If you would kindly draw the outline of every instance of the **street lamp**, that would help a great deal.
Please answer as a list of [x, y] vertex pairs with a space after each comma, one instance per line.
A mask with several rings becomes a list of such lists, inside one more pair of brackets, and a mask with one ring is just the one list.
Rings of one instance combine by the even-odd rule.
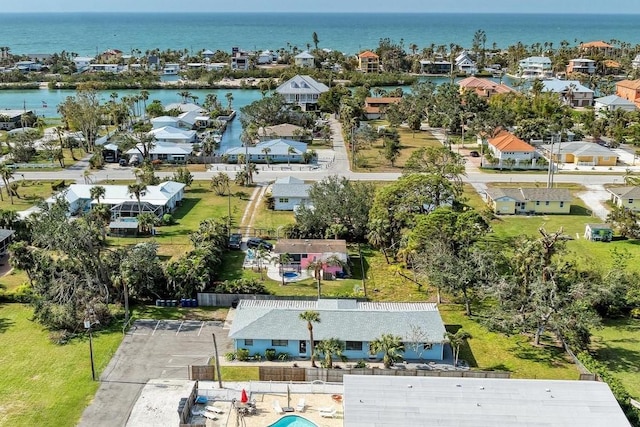
[[89, 310], [89, 315], [84, 321], [84, 327], [87, 331], [89, 335], [90, 362], [91, 363], [92, 381], [96, 381], [95, 369], [94, 362], [93, 352], [92, 339], [92, 329], [91, 331], [92, 326], [101, 323], [97, 320], [92, 322], [91, 318], [95, 315], [94, 314], [93, 310]]

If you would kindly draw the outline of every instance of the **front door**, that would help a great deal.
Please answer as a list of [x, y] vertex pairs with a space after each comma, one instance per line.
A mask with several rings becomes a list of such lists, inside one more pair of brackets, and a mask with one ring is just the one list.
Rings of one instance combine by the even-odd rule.
[[299, 354], [302, 355], [306, 355], [307, 351], [306, 349], [307, 345], [305, 340], [300, 340], [299, 343]]

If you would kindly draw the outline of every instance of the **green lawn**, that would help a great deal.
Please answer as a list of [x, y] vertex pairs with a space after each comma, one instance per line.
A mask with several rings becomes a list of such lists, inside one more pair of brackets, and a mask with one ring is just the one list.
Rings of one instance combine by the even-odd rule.
[[640, 400], [640, 320], [628, 319], [617, 319], [615, 320], [605, 320], [602, 328], [593, 331], [592, 344], [595, 358], [604, 364], [623, 384], [627, 390], [636, 400]]
[[2, 196], [3, 200], [0, 200], [0, 209], [6, 210], [19, 211], [25, 210], [37, 204], [41, 201], [51, 196], [53, 192], [51, 187], [52, 183], [56, 183], [59, 181], [40, 181], [20, 180], [20, 173], [14, 173], [14, 178], [18, 179], [19, 186], [17, 192], [18, 190], [19, 197], [14, 196], [12, 204], [4, 188], [2, 190]]
[[[159, 252], [161, 256], [169, 258], [183, 254], [193, 248], [188, 236], [198, 228], [201, 221], [208, 218], [220, 218], [228, 216], [229, 200], [231, 204], [231, 210], [232, 224], [239, 224], [245, 208], [247, 201], [234, 196], [229, 199], [227, 196], [218, 196], [209, 186], [209, 181], [195, 181], [185, 194], [182, 205], [173, 214], [176, 224], [169, 226], [162, 226], [157, 229], [158, 234], [153, 238], [160, 245]], [[145, 241], [152, 237], [128, 238], [108, 238], [109, 244], [116, 245], [130, 245]], [[242, 187], [232, 185], [231, 189], [233, 194], [239, 191], [247, 191]]]
[[492, 332], [480, 323], [479, 318], [466, 316], [462, 306], [454, 304], [440, 304], [439, 308], [444, 322], [448, 330], [452, 332], [461, 328], [470, 333], [472, 337], [461, 349], [460, 358], [467, 361], [472, 368], [482, 370], [499, 370], [510, 371], [513, 378], [552, 379], [577, 379], [579, 375], [577, 368], [570, 360], [562, 348], [548, 343], [538, 347], [531, 345], [531, 337], [518, 335], [508, 336]]
[[[0, 425], [26, 426], [31, 425], [62, 426], [75, 425], [98, 388], [99, 382], [92, 382], [91, 375], [88, 338], [84, 336], [62, 346], [52, 344], [49, 339], [49, 332], [31, 320], [32, 311], [30, 307], [19, 304], [0, 304], [0, 335], [3, 341], [0, 350]], [[93, 345], [95, 366], [98, 374], [105, 368], [122, 340], [122, 333], [116, 329], [109, 332], [98, 332], [93, 334]]]
[[266, 234], [273, 235], [277, 235], [277, 228], [296, 223], [293, 211], [276, 211], [268, 209], [265, 203], [261, 202], [256, 204], [256, 210], [254, 220], [254, 227], [258, 230], [266, 230]]

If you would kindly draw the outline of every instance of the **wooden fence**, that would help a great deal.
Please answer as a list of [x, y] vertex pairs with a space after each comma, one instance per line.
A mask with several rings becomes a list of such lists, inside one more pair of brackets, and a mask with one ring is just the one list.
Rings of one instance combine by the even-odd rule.
[[189, 380], [206, 380], [211, 381], [215, 380], [215, 367], [212, 365], [204, 365], [200, 366], [188, 365], [188, 374]]
[[400, 376], [418, 376], [441, 377], [476, 378], [510, 378], [510, 373], [502, 371], [447, 371], [407, 369], [358, 368], [346, 369], [322, 369], [272, 366], [259, 366], [259, 381], [296, 381], [305, 382], [320, 381], [332, 383], [342, 383], [344, 375], [377, 375]]
[[210, 293], [197, 293], [198, 306], [205, 306], [231, 307], [233, 303], [239, 301], [240, 299], [261, 300], [291, 300], [314, 301], [318, 298], [311, 296], [280, 296], [256, 294], [232, 294]]

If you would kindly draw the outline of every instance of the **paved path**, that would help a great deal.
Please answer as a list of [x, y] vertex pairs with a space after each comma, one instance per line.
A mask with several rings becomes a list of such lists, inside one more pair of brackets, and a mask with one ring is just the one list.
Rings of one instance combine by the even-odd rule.
[[610, 194], [602, 185], [596, 184], [597, 185], [591, 184], [586, 186], [587, 191], [578, 193], [578, 197], [582, 199], [595, 216], [605, 221], [608, 215], [609, 211], [605, 204], [606, 201], [610, 199]]

